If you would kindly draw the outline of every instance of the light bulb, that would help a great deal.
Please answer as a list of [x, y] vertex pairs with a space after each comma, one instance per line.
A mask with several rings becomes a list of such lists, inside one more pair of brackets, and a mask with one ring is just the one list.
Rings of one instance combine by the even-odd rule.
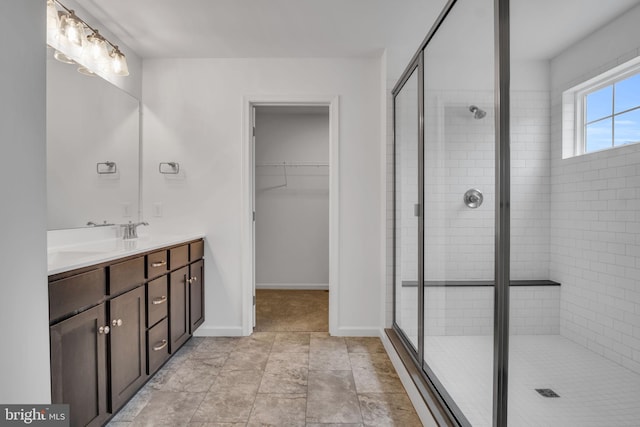
[[47, 0], [47, 43], [51, 45], [53, 44], [57, 44], [60, 28], [60, 22], [57, 8], [53, 0]]
[[128, 67], [125, 56], [121, 53], [117, 47], [110, 53], [111, 59], [112, 73], [119, 76], [128, 76], [129, 74]]
[[60, 20], [60, 33], [61, 43], [67, 47], [68, 53], [75, 57], [79, 56], [82, 51], [84, 36], [84, 27], [81, 21], [77, 19], [73, 11], [67, 14], [63, 14]]
[[106, 71], [111, 60], [107, 48], [107, 43], [97, 30], [86, 38], [85, 45], [83, 52], [83, 63], [88, 67], [96, 71]]

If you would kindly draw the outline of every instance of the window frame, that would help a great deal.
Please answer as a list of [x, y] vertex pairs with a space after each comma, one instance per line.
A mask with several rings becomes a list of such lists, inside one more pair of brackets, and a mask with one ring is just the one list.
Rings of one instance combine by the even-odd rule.
[[612, 119], [611, 146], [602, 149], [586, 151], [586, 96], [607, 87], [612, 86], [621, 81], [640, 73], [640, 55], [626, 62], [606, 71], [563, 92], [563, 116], [572, 110], [572, 134], [573, 140], [571, 154], [566, 153], [563, 149], [563, 158], [573, 157], [587, 154], [596, 153], [636, 144], [638, 142], [619, 145], [615, 145], [615, 117], [628, 112], [640, 109], [640, 101], [636, 107], [615, 113], [615, 87], [611, 88], [613, 92], [611, 103], [611, 114], [590, 122], [591, 123], [608, 118]]

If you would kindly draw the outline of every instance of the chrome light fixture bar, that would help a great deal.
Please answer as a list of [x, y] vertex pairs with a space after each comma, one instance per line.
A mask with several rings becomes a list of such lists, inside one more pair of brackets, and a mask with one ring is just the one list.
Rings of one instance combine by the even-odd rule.
[[103, 36], [98, 31], [76, 15], [74, 11], [68, 8], [57, 0], [47, 0], [47, 44], [55, 50], [54, 58], [62, 62], [79, 65], [78, 71], [87, 75], [100, 74], [106, 76], [128, 76], [129, 72], [125, 56], [118, 47]]

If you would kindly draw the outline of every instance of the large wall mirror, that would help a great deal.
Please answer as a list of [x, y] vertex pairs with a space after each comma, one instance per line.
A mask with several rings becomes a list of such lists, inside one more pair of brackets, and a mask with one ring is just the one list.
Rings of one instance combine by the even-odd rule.
[[65, 229], [99, 225], [124, 223], [138, 220], [140, 203], [139, 166], [139, 101], [127, 93], [97, 76], [89, 76], [78, 73], [75, 66], [58, 62], [50, 55], [47, 62], [47, 174], [48, 230]]

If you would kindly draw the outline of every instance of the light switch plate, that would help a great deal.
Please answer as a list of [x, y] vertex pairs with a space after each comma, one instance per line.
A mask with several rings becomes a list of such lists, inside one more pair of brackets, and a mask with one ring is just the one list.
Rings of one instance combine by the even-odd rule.
[[162, 217], [163, 215], [163, 208], [162, 203], [158, 202], [154, 202], [156, 203], [153, 203], [153, 216], [156, 217]]

